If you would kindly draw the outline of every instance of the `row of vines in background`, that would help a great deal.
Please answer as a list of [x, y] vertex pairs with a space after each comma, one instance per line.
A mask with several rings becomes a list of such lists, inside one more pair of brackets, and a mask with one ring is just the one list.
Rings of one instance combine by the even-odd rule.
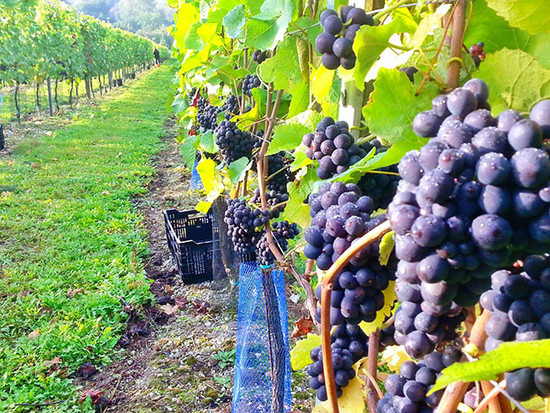
[[[127, 73], [135, 71], [138, 66], [152, 61], [155, 44], [149, 40], [137, 35], [117, 29], [94, 18], [77, 13], [66, 4], [56, 0], [35, 0], [31, 1], [7, 2], [0, 5], [0, 81], [9, 86], [14, 86], [18, 92], [20, 85], [34, 84], [39, 85], [46, 82], [68, 81], [72, 85], [76, 82], [85, 81], [88, 94], [90, 93], [89, 81], [96, 77], [101, 87], [112, 86], [115, 78], [121, 79]], [[168, 52], [164, 47], [157, 46], [166, 59]]]
[[544, 140], [549, 138], [550, 112], [550, 55], [548, 51], [550, 6], [534, 0], [470, 0], [422, 2], [412, 5], [406, 0], [364, 2], [356, 8], [343, 1], [296, 0], [191, 2], [172, 0], [168, 3], [177, 8], [173, 52], [178, 61], [177, 94], [172, 107], [179, 117], [182, 155], [189, 168], [196, 167], [204, 185], [204, 196], [196, 208], [205, 213], [222, 198], [226, 204], [227, 241], [242, 258], [285, 268], [305, 291], [305, 304], [322, 336], [312, 334], [297, 344], [291, 356], [294, 369], [307, 368], [311, 385], [322, 402], [315, 411], [363, 412], [389, 413], [510, 411], [542, 408], [550, 392], [548, 356], [540, 353], [550, 345], [548, 263], [545, 253], [549, 253], [550, 232], [548, 215], [550, 162]]

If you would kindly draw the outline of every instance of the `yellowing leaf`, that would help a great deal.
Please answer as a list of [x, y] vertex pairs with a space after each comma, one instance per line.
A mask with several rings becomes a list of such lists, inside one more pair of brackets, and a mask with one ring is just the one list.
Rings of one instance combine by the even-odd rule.
[[[363, 399], [363, 392], [361, 382], [356, 375], [343, 390], [342, 396], [338, 400], [338, 404], [340, 412], [345, 413], [365, 413], [365, 405]], [[314, 408], [312, 413], [332, 413], [332, 409], [329, 401], [325, 401]], [[354, 366], [356, 370], [361, 362], [357, 362]]]
[[179, 10], [176, 16], [176, 31], [174, 36], [176, 43], [180, 49], [184, 47], [185, 37], [190, 29], [191, 25], [200, 19], [199, 11], [197, 5], [190, 3], [183, 3], [179, 5]]
[[402, 346], [389, 346], [384, 349], [381, 355], [381, 361], [388, 366], [391, 371], [395, 373], [399, 372], [402, 364], [406, 361], [411, 359], [406, 352]]
[[317, 97], [317, 99], [321, 100], [325, 100], [326, 97], [328, 97], [332, 85], [335, 72], [327, 69], [321, 65], [317, 69], [313, 69], [312, 78], [312, 83], [311, 88], [313, 95]]
[[445, 4], [438, 7], [434, 14], [428, 14], [419, 24], [417, 29], [406, 46], [412, 49], [417, 49], [421, 47], [424, 42], [426, 38], [434, 28], [438, 27], [441, 21], [442, 17], [446, 15], [451, 8], [451, 4]]
[[384, 307], [378, 312], [375, 320], [369, 323], [363, 321], [360, 325], [365, 333], [365, 334], [369, 335], [377, 329], [382, 327], [385, 320], [391, 313], [394, 303], [397, 298], [395, 290], [395, 281], [390, 281], [388, 286], [384, 292]]
[[293, 370], [300, 370], [308, 365], [312, 363], [312, 361], [310, 357], [310, 353], [312, 349], [321, 345], [321, 337], [316, 334], [307, 334], [307, 338], [297, 342], [293, 349], [291, 350], [290, 355], [291, 366]]
[[387, 265], [388, 262], [395, 245], [395, 231], [388, 232], [390, 233], [385, 234], [381, 241], [379, 248], [379, 261], [381, 265]]

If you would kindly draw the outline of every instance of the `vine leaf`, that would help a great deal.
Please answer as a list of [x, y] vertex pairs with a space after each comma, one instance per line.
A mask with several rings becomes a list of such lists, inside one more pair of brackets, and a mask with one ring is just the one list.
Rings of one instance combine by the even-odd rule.
[[417, 29], [412, 36], [410, 40], [406, 45], [412, 49], [417, 49], [421, 47], [429, 34], [436, 27], [440, 24], [442, 18], [450, 11], [451, 5], [449, 4], [444, 4], [439, 6], [433, 14], [429, 14], [425, 17], [422, 20], [419, 24]]
[[[357, 376], [350, 380], [348, 386], [343, 388], [342, 396], [338, 400], [339, 411], [347, 413], [365, 413], [365, 404], [363, 400], [363, 391], [361, 382]], [[326, 401], [314, 407], [312, 413], [330, 413], [333, 411], [330, 404], [330, 401]], [[361, 360], [353, 366], [357, 373], [357, 370], [362, 362]]]
[[311, 131], [315, 130], [316, 124], [321, 121], [322, 117], [319, 113], [309, 110], [308, 110], [290, 119], [284, 124], [280, 125], [275, 128], [273, 138], [269, 147], [268, 154], [274, 154], [280, 151], [287, 150], [292, 150], [298, 147], [301, 143], [303, 136]]
[[537, 0], [488, 0], [488, 5], [509, 22], [511, 26], [520, 28], [532, 34], [547, 32], [550, 24], [550, 2]]
[[227, 33], [229, 37], [234, 39], [238, 38], [242, 35], [244, 27], [246, 23], [245, 10], [245, 6], [241, 4], [235, 7], [227, 13], [223, 20], [223, 24], [226, 29]]
[[296, 39], [289, 37], [278, 45], [276, 54], [271, 58], [263, 62], [258, 68], [258, 72], [262, 80], [267, 83], [274, 82], [274, 88], [288, 90], [293, 83], [302, 82], [302, 75], [298, 55]]
[[491, 8], [487, 4], [486, 0], [476, 0], [473, 4], [473, 13], [465, 35], [464, 43], [469, 46], [480, 41], [484, 41], [484, 51], [487, 53], [493, 53], [503, 48], [514, 49], [521, 49], [535, 57], [543, 67], [550, 69], [550, 48], [547, 47], [550, 42], [550, 32], [546, 32], [534, 35], [518, 28], [512, 27], [505, 19], [501, 17]]
[[389, 346], [384, 349], [381, 355], [381, 361], [394, 373], [399, 373], [402, 364], [406, 361], [411, 360], [410, 356], [406, 352], [403, 346]]
[[191, 27], [195, 22], [199, 21], [200, 17], [199, 11], [197, 5], [189, 3], [182, 3], [180, 7], [176, 17], [176, 25], [174, 34], [174, 39], [179, 49], [182, 50], [185, 44], [185, 39]]
[[369, 71], [375, 62], [385, 49], [390, 45], [389, 40], [394, 33], [403, 32], [414, 32], [416, 29], [416, 25], [411, 23], [410, 19], [406, 19], [400, 14], [395, 14], [391, 23], [379, 26], [362, 26], [357, 33], [355, 40], [353, 44], [353, 49], [357, 58], [354, 75], [358, 90], [364, 90], [365, 84], [365, 79]]
[[314, 185], [317, 180], [316, 171], [312, 168], [307, 168], [307, 172], [302, 176], [300, 181], [291, 182], [287, 185], [289, 196], [289, 200], [284, 213], [284, 218], [291, 222], [295, 222], [303, 228], [310, 226], [311, 218], [309, 211], [309, 205], [302, 203], [313, 191]]
[[361, 322], [360, 326], [363, 330], [367, 336], [382, 327], [387, 317], [391, 314], [394, 303], [397, 298], [395, 290], [395, 281], [390, 281], [388, 287], [383, 291], [384, 297], [384, 306], [381, 310], [377, 312], [377, 316], [375, 320], [369, 323], [365, 322]]
[[[498, 113], [509, 108], [524, 112], [529, 110], [536, 101], [550, 97], [550, 70], [544, 69], [534, 57], [524, 51], [504, 49], [488, 56], [476, 75], [491, 85], [491, 94], [489, 98], [493, 113]], [[506, 68], [506, 76], [502, 76], [502, 68]]]
[[389, 141], [393, 144], [391, 157], [399, 158], [408, 151], [414, 149], [419, 149], [426, 141], [415, 134], [412, 128], [412, 122], [417, 113], [431, 108], [431, 100], [437, 95], [438, 91], [434, 85], [427, 84], [419, 96], [415, 96], [417, 86], [411, 84], [405, 73], [400, 72], [396, 69], [390, 70], [381, 67], [374, 85], [374, 90], [371, 95], [369, 102], [363, 109], [365, 119], [371, 133]]
[[219, 149], [215, 141], [214, 135], [212, 131], [210, 130], [209, 130], [200, 136], [200, 144], [205, 151], [209, 153], [213, 154], [217, 153]]
[[261, 7], [261, 13], [248, 19], [247, 26], [247, 34], [245, 44], [250, 47], [262, 50], [273, 49], [283, 38], [287, 28], [294, 16], [297, 6], [297, 0], [271, 0], [263, 3]]
[[294, 347], [290, 352], [290, 358], [291, 366], [294, 371], [300, 370], [312, 363], [310, 356], [311, 350], [316, 347], [321, 346], [321, 337], [316, 334], [307, 334], [307, 338], [304, 339], [297, 342]]
[[235, 184], [244, 178], [246, 171], [251, 167], [252, 163], [245, 157], [243, 157], [231, 163], [228, 168], [228, 172], [229, 178], [233, 184]]
[[395, 231], [388, 232], [390, 233], [385, 234], [380, 243], [379, 250], [379, 263], [384, 266], [388, 263], [390, 256], [394, 248], [395, 244]]
[[484, 380], [497, 380], [499, 374], [521, 368], [529, 367], [534, 368], [550, 367], [550, 339], [525, 342], [506, 342], [499, 345], [496, 349], [481, 356], [478, 361], [461, 363], [456, 363], [444, 369], [441, 376], [437, 380], [431, 392], [444, 388], [448, 385], [456, 381], [470, 382]]

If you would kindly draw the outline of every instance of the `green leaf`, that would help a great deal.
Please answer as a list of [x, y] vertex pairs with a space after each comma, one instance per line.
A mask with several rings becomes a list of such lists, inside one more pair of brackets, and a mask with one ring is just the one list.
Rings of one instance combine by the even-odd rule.
[[485, 380], [497, 380], [499, 374], [521, 368], [529, 367], [532, 368], [550, 368], [550, 339], [525, 342], [506, 342], [502, 343], [494, 350], [482, 355], [478, 361], [462, 363], [456, 363], [444, 369], [441, 376], [437, 380], [432, 391], [437, 391], [456, 381], [471, 382]]
[[189, 106], [188, 99], [187, 99], [181, 94], [177, 94], [174, 99], [173, 103], [171, 105], [173, 112], [177, 114], [178, 113], [182, 112], [188, 108]]
[[473, 9], [472, 16], [465, 35], [464, 43], [468, 46], [482, 41], [484, 42], [484, 51], [487, 53], [493, 53], [503, 48], [523, 50], [535, 57], [543, 67], [550, 69], [550, 48], [547, 47], [550, 42], [550, 33], [548, 32], [532, 35], [518, 28], [511, 27], [505, 19], [497, 15], [495, 11], [487, 5], [486, 0], [476, 0], [473, 4]]
[[427, 16], [422, 19], [413, 35], [406, 46], [412, 49], [418, 49], [423, 45], [424, 41], [430, 33], [436, 27], [440, 24], [442, 18], [450, 11], [451, 5], [449, 4], [445, 4], [438, 7], [434, 13], [427, 14]]
[[193, 170], [195, 162], [196, 156], [196, 149], [194, 145], [189, 141], [186, 141], [181, 145], [180, 150], [181, 155], [182, 153], [183, 159], [184, 161], [189, 169], [189, 170]]
[[533, 34], [548, 32], [550, 24], [550, 2], [538, 0], [488, 0], [488, 5], [509, 22], [511, 26], [519, 28]]
[[381, 68], [374, 84], [374, 90], [370, 96], [369, 103], [362, 109], [365, 119], [371, 133], [389, 141], [401, 151], [407, 151], [420, 148], [426, 141], [415, 134], [412, 128], [412, 122], [417, 113], [431, 108], [431, 100], [436, 96], [438, 91], [434, 85], [426, 84], [420, 96], [415, 96], [416, 88], [409, 80], [405, 74], [396, 69], [392, 70]]
[[412, 32], [417, 28], [410, 24], [410, 20], [405, 20], [401, 14], [396, 14], [393, 21], [388, 24], [377, 26], [362, 26], [357, 33], [353, 46], [353, 50], [358, 58], [356, 64], [354, 72], [354, 76], [358, 89], [364, 90], [365, 84], [365, 79], [370, 69], [381, 54], [389, 45], [389, 39], [393, 34], [401, 31], [406, 32]]
[[215, 142], [214, 133], [210, 130], [209, 130], [200, 136], [200, 144], [206, 152], [213, 154], [217, 153], [219, 149]]
[[268, 155], [276, 153], [283, 150], [292, 150], [299, 146], [301, 143], [303, 136], [311, 131], [315, 130], [316, 125], [322, 118], [321, 114], [310, 110], [308, 110], [290, 119], [285, 123], [278, 126], [274, 129], [273, 137], [268, 150]]
[[227, 33], [229, 37], [234, 39], [238, 38], [242, 35], [244, 27], [246, 23], [245, 10], [245, 5], [240, 4], [227, 13], [227, 14], [223, 19], [223, 24], [226, 29]]
[[311, 221], [308, 204], [304, 204], [303, 202], [313, 190], [314, 184], [317, 180], [316, 171], [312, 168], [307, 168], [307, 172], [301, 179], [299, 182], [291, 182], [287, 185], [289, 196], [289, 200], [284, 213], [284, 218], [291, 222], [295, 222], [303, 228], [308, 227]]
[[229, 178], [233, 184], [235, 184], [243, 179], [247, 170], [251, 168], [252, 162], [248, 158], [243, 157], [231, 163], [228, 168], [228, 172]]
[[294, 16], [297, 6], [297, 0], [271, 0], [266, 2], [262, 5], [260, 14], [248, 19], [247, 25], [247, 34], [245, 44], [250, 47], [262, 50], [273, 49], [283, 38], [287, 28]]
[[298, 52], [296, 46], [296, 40], [291, 37], [287, 37], [284, 41], [277, 46], [277, 52], [275, 56], [263, 62], [258, 68], [258, 72], [261, 79], [266, 83], [273, 82], [275, 89], [288, 89], [293, 83], [302, 81], [302, 76], [298, 56]]
[[312, 363], [312, 361], [310, 357], [310, 353], [312, 349], [321, 345], [321, 337], [316, 334], [307, 334], [307, 338], [304, 339], [297, 342], [294, 347], [290, 352], [290, 358], [291, 366], [294, 371], [300, 370]]
[[379, 248], [379, 263], [384, 266], [388, 263], [390, 256], [394, 248], [395, 244], [395, 233], [396, 232], [392, 231], [386, 234], [385, 234], [381, 241]]
[[198, 29], [202, 26], [201, 22], [194, 22], [191, 26], [185, 38], [185, 49], [191, 49], [199, 51], [203, 49], [204, 44], [201, 38], [198, 33]]
[[293, 172], [309, 165], [313, 164], [313, 160], [312, 160], [308, 158], [307, 157], [305, 153], [305, 147], [302, 145], [295, 150], [293, 154], [294, 158], [294, 160], [290, 166], [291, 171]]
[[310, 101], [310, 96], [309, 83], [303, 82], [299, 82], [301, 83], [294, 84], [290, 90], [289, 88], [289, 93], [293, 96], [290, 104], [288, 116], [293, 117], [304, 111], [308, 108]]
[[[493, 113], [497, 114], [506, 109], [510, 108], [524, 112], [528, 111], [536, 101], [550, 97], [550, 70], [544, 69], [534, 57], [523, 51], [503, 49], [493, 54], [488, 56], [476, 76], [487, 82], [490, 87], [491, 93], [489, 97]], [[506, 76], [503, 76], [503, 68], [506, 68]]]

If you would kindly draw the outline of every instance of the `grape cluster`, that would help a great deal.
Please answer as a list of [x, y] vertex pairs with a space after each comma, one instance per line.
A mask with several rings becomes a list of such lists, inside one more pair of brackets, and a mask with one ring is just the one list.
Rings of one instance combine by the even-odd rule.
[[[268, 156], [268, 169], [267, 176], [270, 177], [266, 184], [266, 200], [268, 205], [271, 207], [279, 206], [275, 209], [282, 213], [286, 205], [285, 202], [288, 201], [289, 197], [287, 189], [287, 184], [289, 179], [288, 168], [285, 168], [286, 164], [286, 159], [283, 152]], [[251, 200], [252, 203], [261, 203], [260, 191], [257, 187]]]
[[443, 352], [435, 351], [426, 355], [423, 360], [416, 363], [412, 361], [407, 361], [402, 364], [400, 370], [400, 374], [393, 374], [387, 377], [384, 384], [387, 392], [383, 398], [378, 402], [377, 413], [402, 413], [415, 412], [430, 413], [435, 411], [443, 394], [443, 390], [436, 391], [429, 396], [426, 395], [431, 389], [435, 383], [438, 376], [443, 369], [460, 360], [461, 355], [460, 351], [450, 348], [446, 348]]
[[[341, 397], [342, 389], [348, 385], [350, 380], [354, 378], [356, 373], [352, 366], [358, 361], [367, 355], [368, 347], [368, 338], [360, 326], [348, 323], [344, 323], [336, 327], [331, 336], [331, 347], [337, 392], [337, 397]], [[316, 347], [311, 351], [310, 356], [313, 362], [308, 368], [307, 372], [310, 377], [309, 386], [317, 391], [317, 398], [322, 401], [326, 401], [328, 397], [324, 379], [322, 353], [321, 347]]]
[[[296, 223], [290, 223], [287, 221], [279, 221], [272, 224], [272, 233], [275, 242], [281, 252], [285, 252], [288, 247], [288, 240], [296, 237], [299, 233], [299, 229]], [[256, 246], [258, 262], [262, 265], [272, 265], [275, 259], [267, 243], [266, 235], [265, 232], [259, 240]]]
[[236, 96], [230, 95], [221, 107], [211, 105], [207, 99], [202, 97], [198, 97], [197, 102], [197, 106], [198, 110], [196, 119], [199, 125], [202, 127], [203, 131], [211, 130], [215, 130], [218, 125], [218, 114], [222, 112], [226, 112], [225, 118], [228, 120], [234, 115], [239, 114], [239, 102]]
[[227, 99], [222, 107], [222, 112], [226, 112], [225, 117], [226, 120], [229, 120], [234, 116], [239, 114], [239, 102], [238, 98], [234, 95], [230, 95]]
[[[480, 301], [482, 306], [491, 313], [485, 328], [488, 335], [485, 346], [487, 351], [491, 351], [504, 341], [531, 341], [545, 339], [550, 337], [550, 256], [533, 255], [527, 257], [523, 262], [523, 268], [514, 268], [517, 273], [506, 270], [499, 270], [493, 273], [491, 277], [492, 289], [482, 295]], [[528, 400], [537, 394], [543, 397], [550, 397], [550, 369], [531, 369], [525, 368], [506, 373], [507, 390], [513, 398], [522, 401]]]
[[353, 50], [353, 44], [358, 30], [364, 25], [374, 26], [374, 19], [362, 9], [349, 6], [342, 7], [341, 18], [335, 10], [327, 9], [321, 13], [320, 20], [324, 30], [315, 40], [315, 45], [318, 52], [323, 54], [321, 61], [324, 67], [330, 70], [337, 69], [340, 65], [345, 69], [351, 69], [355, 67], [356, 61], [356, 56]]
[[252, 55], [252, 60], [260, 64], [267, 59], [268, 56], [266, 51], [256, 50], [255, 50]]
[[[384, 216], [370, 217], [372, 210], [372, 200], [366, 196], [362, 196], [357, 185], [335, 182], [331, 184], [322, 184], [318, 193], [309, 196], [310, 213], [313, 218], [311, 226], [306, 229], [305, 234], [306, 245], [304, 249], [305, 256], [310, 259], [316, 259], [317, 269], [327, 270], [354, 241], [384, 221]], [[393, 259], [385, 266], [379, 265], [379, 242], [372, 244], [358, 252], [340, 274], [336, 277], [331, 295], [331, 324], [336, 325], [346, 322], [357, 323], [363, 321], [372, 322], [376, 317], [376, 313], [384, 307], [384, 296], [382, 292], [388, 287], [389, 281], [394, 280], [395, 264]], [[317, 295], [321, 295], [321, 286], [318, 286]]]
[[227, 200], [227, 208], [224, 215], [224, 221], [228, 226], [228, 235], [232, 242], [235, 252], [244, 255], [255, 253], [255, 246], [262, 234], [257, 229], [267, 223], [273, 216], [269, 210], [252, 209], [246, 203], [246, 201], [236, 198]]
[[433, 137], [421, 150], [408, 152], [397, 166], [401, 177], [397, 193], [387, 210], [392, 228], [396, 233], [395, 253], [399, 259], [397, 289], [403, 300], [417, 304], [422, 300], [420, 315], [428, 320], [421, 330], [409, 319], [404, 330], [396, 326], [396, 341], [403, 342], [410, 355], [419, 357], [433, 349], [434, 344], [448, 339], [453, 323], [445, 322], [447, 331], [439, 331], [439, 324], [449, 317], [463, 317], [462, 307], [475, 305], [480, 295], [489, 288], [491, 268], [501, 268], [510, 264], [514, 254], [528, 246], [530, 239], [533, 244], [550, 244], [550, 216], [548, 212], [550, 167], [550, 158], [541, 147], [546, 125], [550, 125], [550, 101], [541, 101], [531, 110], [530, 121], [514, 111], [505, 111], [495, 120], [489, 111], [487, 84], [474, 78], [449, 94], [436, 97], [432, 103], [432, 110], [419, 113], [413, 121], [413, 128], [418, 136]]
[[216, 143], [220, 149], [224, 160], [229, 164], [243, 157], [249, 158], [250, 159], [252, 155], [252, 150], [257, 139], [252, 136], [249, 132], [240, 130], [232, 121], [222, 121], [215, 131]]
[[208, 99], [201, 96], [197, 101], [197, 106], [198, 110], [196, 118], [197, 122], [204, 131], [210, 130], [214, 130], [217, 125], [217, 114], [221, 111], [219, 107], [214, 106], [209, 103]]
[[485, 59], [486, 55], [484, 51], [484, 43], [482, 42], [478, 42], [478, 43], [471, 46], [470, 47], [469, 52], [473, 59], [476, 66], [479, 67], [480, 62]]
[[330, 117], [325, 117], [322, 121], [317, 124], [315, 133], [308, 133], [303, 137], [302, 142], [306, 147], [306, 156], [310, 159], [318, 161], [317, 176], [321, 179], [327, 179], [337, 174], [345, 172], [349, 166], [357, 162], [367, 154], [365, 150], [356, 145], [353, 138], [349, 132], [349, 128], [347, 123], [343, 121], [336, 122]]
[[254, 75], [246, 75], [243, 81], [242, 89], [244, 94], [251, 97], [251, 93], [252, 89], [257, 88], [261, 86], [261, 82], [258, 76]]
[[[373, 201], [373, 206], [374, 210], [381, 209], [386, 209], [391, 201], [396, 192], [398, 184], [400, 179], [398, 174], [397, 165], [391, 165], [391, 166], [380, 168], [364, 175], [357, 184], [363, 193], [370, 197]], [[361, 145], [360, 148], [368, 153], [375, 148], [375, 154], [386, 152], [388, 148], [382, 144], [379, 140], [375, 139]]]

